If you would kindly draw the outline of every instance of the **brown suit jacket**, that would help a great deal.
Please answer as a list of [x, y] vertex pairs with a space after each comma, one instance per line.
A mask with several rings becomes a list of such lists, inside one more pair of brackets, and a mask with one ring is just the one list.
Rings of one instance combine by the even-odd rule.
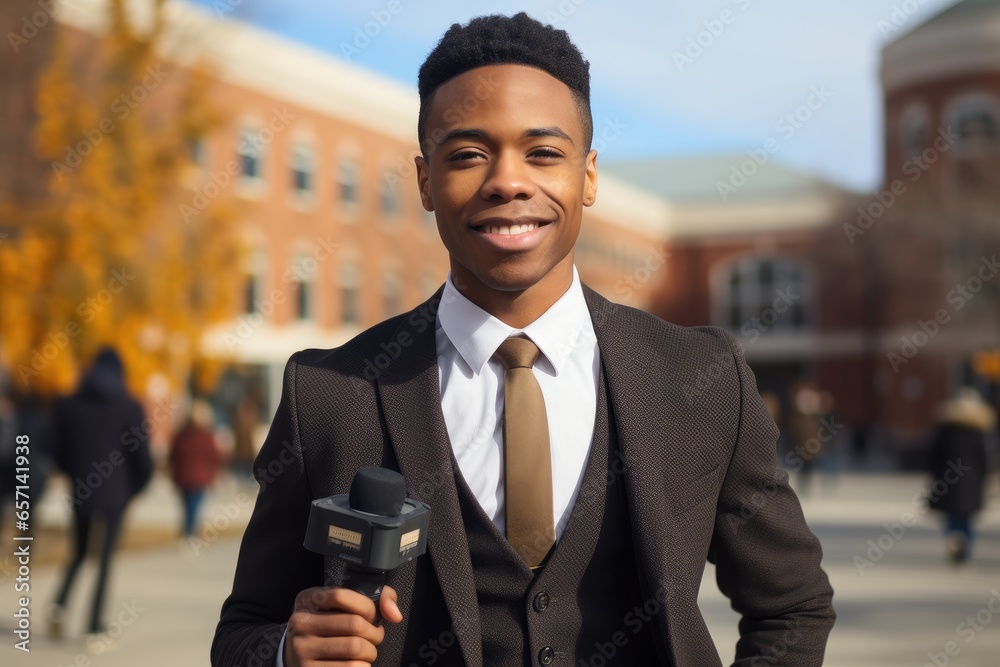
[[[721, 328], [681, 328], [638, 310], [614, 304], [585, 286], [584, 290], [605, 367], [624, 465], [623, 470], [644, 597], [663, 602], [653, 621], [663, 665], [719, 667], [721, 663], [696, 602], [706, 560], [716, 563], [717, 582], [742, 617], [735, 665], [819, 666], [834, 619], [831, 587], [821, 567], [821, 545], [806, 525], [796, 497], [775, 462], [776, 428], [758, 394], [754, 378], [735, 339]], [[416, 309], [375, 326], [337, 349], [296, 352], [286, 367], [281, 402], [254, 469], [261, 489], [241, 546], [232, 594], [224, 603], [211, 654], [213, 666], [270, 665], [297, 593], [307, 587], [336, 584], [342, 567], [301, 547], [311, 500], [347, 491], [356, 469], [370, 464], [396, 468], [406, 477], [409, 495], [432, 506], [427, 555], [392, 572], [388, 583], [397, 589], [404, 622], [388, 628], [375, 665], [491, 665], [481, 649], [476, 592], [451, 464], [450, 444], [441, 408], [434, 330], [442, 289]]]

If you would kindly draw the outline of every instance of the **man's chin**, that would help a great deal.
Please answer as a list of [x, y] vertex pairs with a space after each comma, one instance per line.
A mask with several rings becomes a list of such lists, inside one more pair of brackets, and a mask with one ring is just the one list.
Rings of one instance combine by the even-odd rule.
[[558, 267], [532, 265], [508, 266], [499, 266], [481, 275], [481, 280], [485, 286], [497, 292], [512, 293], [524, 292], [533, 288], [539, 287], [558, 279]]

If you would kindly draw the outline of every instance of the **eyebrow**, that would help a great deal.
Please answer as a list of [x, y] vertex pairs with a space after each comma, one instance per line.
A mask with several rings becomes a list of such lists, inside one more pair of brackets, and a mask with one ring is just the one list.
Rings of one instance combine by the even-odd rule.
[[[481, 129], [467, 128], [461, 128], [448, 131], [440, 140], [439, 145], [442, 145], [454, 139], [485, 139], [489, 137], [488, 133]], [[548, 127], [532, 128], [525, 131], [522, 135], [523, 138], [547, 137], [555, 137], [567, 140], [570, 144], [574, 144], [573, 140], [562, 129], [557, 126], [550, 126]]]

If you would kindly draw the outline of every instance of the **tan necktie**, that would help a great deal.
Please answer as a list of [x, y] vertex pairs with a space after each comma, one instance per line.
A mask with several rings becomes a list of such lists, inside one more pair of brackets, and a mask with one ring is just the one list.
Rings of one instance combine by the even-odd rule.
[[507, 539], [528, 566], [534, 569], [541, 565], [555, 542], [555, 531], [553, 521], [552, 476], [549, 434], [544, 399], [539, 385], [532, 371], [532, 367], [539, 354], [539, 349], [529, 338], [513, 337], [505, 340], [494, 355], [503, 363], [505, 369], [504, 392], [505, 514]]

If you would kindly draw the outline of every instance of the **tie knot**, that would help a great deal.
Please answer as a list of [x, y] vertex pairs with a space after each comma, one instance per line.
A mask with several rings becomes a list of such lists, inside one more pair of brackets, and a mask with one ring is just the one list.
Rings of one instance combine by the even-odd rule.
[[523, 337], [510, 337], [503, 341], [493, 356], [500, 359], [506, 371], [515, 368], [532, 368], [540, 353], [539, 348], [530, 339]]

